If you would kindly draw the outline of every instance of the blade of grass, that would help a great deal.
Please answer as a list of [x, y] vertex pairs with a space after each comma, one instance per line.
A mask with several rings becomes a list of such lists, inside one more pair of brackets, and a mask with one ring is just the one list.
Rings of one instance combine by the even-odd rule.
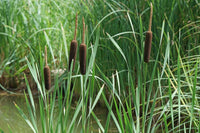
[[124, 54], [122, 50], [114, 39], [107, 33], [107, 35], [117, 49], [120, 53], [124, 59], [126, 63], [127, 67], [128, 65], [128, 63]]
[[190, 118], [190, 125], [189, 132], [191, 132], [192, 125], [193, 121], [192, 123], [194, 116], [194, 110], [196, 95], [196, 91], [197, 77], [197, 70], [199, 62], [197, 62], [195, 66], [195, 75], [193, 83], [194, 83], [193, 86], [192, 102], [191, 110], [191, 114], [192, 116]]
[[106, 132], [105, 131], [102, 125], [98, 119], [93, 111], [91, 113], [93, 117], [96, 121], [102, 132]]
[[15, 106], [19, 112], [20, 114], [24, 119], [29, 126], [31, 128], [34, 133], [38, 133], [37, 132], [34, 127], [28, 119], [27, 117], [23, 112], [19, 106], [15, 103], [14, 102]]
[[104, 89], [104, 85], [106, 84], [103, 84], [96, 97], [93, 103], [92, 107], [89, 111], [87, 118], [89, 117], [93, 110], [99, 100], [102, 93]]

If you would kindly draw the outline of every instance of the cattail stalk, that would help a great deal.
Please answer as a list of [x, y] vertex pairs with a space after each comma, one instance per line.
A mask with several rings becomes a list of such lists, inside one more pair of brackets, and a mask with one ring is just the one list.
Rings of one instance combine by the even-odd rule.
[[74, 70], [76, 57], [77, 47], [78, 44], [76, 39], [77, 29], [78, 21], [78, 17], [76, 13], [75, 27], [74, 38], [71, 42], [70, 48], [69, 63], [69, 71], [70, 69], [72, 60], [73, 60], [73, 64], [72, 71]]
[[45, 87], [48, 91], [51, 87], [51, 76], [50, 69], [47, 63], [47, 49], [45, 45], [45, 62], [44, 73]]
[[146, 33], [145, 43], [144, 54], [144, 62], [148, 63], [149, 61], [151, 51], [152, 37], [152, 33], [151, 29], [152, 21], [153, 10], [153, 6], [151, 2], [151, 8], [149, 22], [149, 27], [147, 32]]
[[83, 76], [86, 72], [86, 51], [85, 36], [85, 26], [84, 17], [82, 21], [83, 21], [83, 29], [82, 40], [82, 44], [81, 42], [79, 50], [79, 54], [80, 58], [79, 56], [80, 64], [80, 71]]

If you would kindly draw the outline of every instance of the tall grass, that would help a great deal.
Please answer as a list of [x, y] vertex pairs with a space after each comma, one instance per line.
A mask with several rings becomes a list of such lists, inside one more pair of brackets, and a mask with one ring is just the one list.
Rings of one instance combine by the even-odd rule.
[[[159, 0], [155, 1], [151, 1], [154, 8], [152, 22], [152, 29], [153, 35], [151, 56], [148, 64], [144, 63], [144, 49], [145, 35], [148, 28], [150, 7], [150, 1], [134, 0], [136, 1], [116, 0], [92, 1], [88, 0], [84, 1], [58, 1], [47, 0], [45, 1], [1, 1], [1, 43], [0, 55], [4, 58], [0, 65], [0, 74], [6, 73], [8, 77], [17, 76], [18, 78], [23, 76], [22, 72], [26, 74], [25, 69], [29, 70], [37, 86], [39, 93], [39, 107], [40, 113], [36, 113], [35, 102], [32, 95], [27, 78], [25, 78], [28, 94], [25, 94], [26, 101], [26, 105], [29, 111], [29, 119], [23, 112], [17, 104], [15, 104], [19, 112], [30, 127], [33, 132], [81, 132], [92, 132], [90, 124], [94, 119], [97, 123], [99, 132], [110, 132], [112, 121], [115, 125], [117, 132], [144, 132], [198, 132], [200, 123], [199, 120], [199, 83], [198, 85], [199, 73], [199, 31], [200, 23], [198, 14], [199, 10], [199, 3], [195, 1], [170, 0], [166, 1]], [[43, 54], [44, 46], [47, 44], [50, 53], [49, 62], [51, 69], [66, 68], [69, 57], [69, 43], [73, 36], [74, 22], [76, 11], [80, 18], [84, 17], [86, 22], [87, 68], [86, 75], [80, 75], [78, 62], [75, 63], [75, 73], [66, 69], [65, 74], [54, 76], [54, 84], [49, 91], [45, 91], [43, 70], [44, 66]], [[107, 118], [105, 123], [101, 122], [94, 110], [98, 103], [103, 107], [107, 109]], [[82, 26], [79, 24], [77, 39], [80, 45]], [[78, 99], [74, 110], [72, 108], [74, 95], [78, 95]], [[37, 121], [37, 116], [40, 116], [40, 122]], [[39, 124], [43, 125], [41, 130]], [[74, 84], [71, 89], [71, 82]]]

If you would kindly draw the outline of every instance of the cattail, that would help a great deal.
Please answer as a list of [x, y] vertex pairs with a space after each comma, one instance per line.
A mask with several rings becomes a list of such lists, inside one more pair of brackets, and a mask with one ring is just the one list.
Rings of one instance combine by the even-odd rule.
[[152, 33], [151, 29], [152, 21], [153, 9], [152, 2], [151, 4], [150, 18], [149, 21], [149, 28], [147, 32], [146, 33], [145, 43], [144, 54], [144, 62], [148, 63], [149, 61], [151, 50], [152, 37]]
[[84, 43], [85, 39], [85, 26], [84, 17], [83, 19], [83, 29], [82, 40], [82, 44], [81, 42], [79, 50], [79, 54], [80, 58], [79, 56], [80, 64], [80, 71], [83, 76], [86, 72], [86, 44]]
[[70, 48], [69, 63], [69, 71], [70, 69], [72, 60], [73, 58], [73, 63], [72, 72], [74, 70], [76, 57], [77, 45], [76, 36], [77, 30], [78, 18], [76, 13], [75, 29], [74, 36], [74, 38], [71, 42]]
[[51, 87], [51, 76], [50, 69], [47, 63], [47, 49], [45, 45], [45, 62], [44, 73], [45, 87], [48, 91]]

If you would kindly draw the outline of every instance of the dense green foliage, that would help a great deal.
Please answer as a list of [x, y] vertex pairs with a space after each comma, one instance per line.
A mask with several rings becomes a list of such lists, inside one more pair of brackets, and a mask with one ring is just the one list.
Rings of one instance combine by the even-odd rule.
[[[91, 132], [90, 122], [94, 119], [98, 125], [101, 132], [110, 132], [110, 121], [114, 122], [117, 132], [144, 132], [199, 132], [200, 123], [199, 120], [200, 116], [199, 95], [199, 54], [200, 50], [199, 46], [200, 38], [200, 3], [196, 0], [152, 0], [153, 8], [152, 30], [153, 34], [153, 38], [150, 62], [148, 64], [143, 61], [145, 34], [148, 29], [150, 5], [150, 1], [142, 0], [77, 0], [73, 1], [55, 0], [19, 1], [1, 0], [0, 5], [0, 76], [4, 75], [10, 81], [13, 77], [26, 82], [30, 102], [26, 96], [27, 106], [30, 117], [27, 117], [16, 103], [19, 112], [34, 132], [70, 132], [76, 131], [76, 124], [81, 127], [82, 132]], [[77, 40], [80, 46], [82, 33], [82, 17], [84, 17], [86, 25], [87, 65], [87, 70], [86, 75], [80, 75], [79, 68], [78, 54], [74, 72], [68, 71], [68, 63], [70, 42], [73, 38], [75, 17], [76, 11], [79, 17]], [[44, 66], [44, 48], [47, 44], [49, 54], [48, 62], [51, 69], [66, 69], [65, 74], [54, 76], [54, 84], [51, 91], [45, 91], [43, 70]], [[35, 105], [26, 75], [29, 70], [40, 94], [39, 100], [40, 112], [36, 113]], [[106, 123], [102, 123], [94, 112], [97, 103], [108, 110]], [[71, 114], [74, 95], [78, 95], [73, 117], [69, 120]], [[42, 131], [38, 127], [36, 116], [41, 116]], [[7, 84], [0, 87], [6, 91]], [[70, 89], [71, 80], [74, 88]], [[58, 115], [57, 119], [53, 119], [55, 114]], [[60, 91], [60, 85], [64, 91]]]

